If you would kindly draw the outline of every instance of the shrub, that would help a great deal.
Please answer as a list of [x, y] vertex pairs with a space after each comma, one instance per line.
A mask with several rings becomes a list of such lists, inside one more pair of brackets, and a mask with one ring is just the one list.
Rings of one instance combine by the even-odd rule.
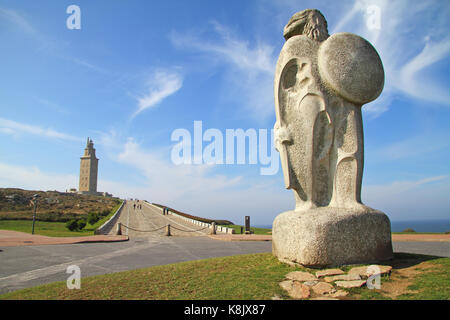
[[95, 224], [96, 222], [100, 220], [100, 218], [98, 214], [96, 213], [90, 212], [92, 213], [89, 213], [87, 218], [87, 222], [91, 225]]
[[71, 231], [77, 231], [78, 229], [78, 221], [76, 220], [69, 220], [66, 224], [66, 228], [70, 230]]
[[85, 227], [87, 223], [85, 219], [81, 219], [79, 220], [78, 221], [78, 230], [81, 230]]
[[417, 232], [415, 230], [411, 228], [406, 228], [408, 229], [403, 230], [403, 232]]
[[85, 219], [75, 219], [68, 221], [66, 224], [66, 228], [70, 230], [71, 231], [79, 231], [83, 229], [86, 225], [87, 224]]
[[446, 231], [445, 234], [450, 234], [450, 231]]

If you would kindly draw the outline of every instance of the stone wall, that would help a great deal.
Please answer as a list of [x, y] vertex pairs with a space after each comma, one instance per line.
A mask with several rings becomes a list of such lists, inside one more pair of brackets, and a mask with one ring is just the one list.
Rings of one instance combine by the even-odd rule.
[[[201, 227], [207, 227], [211, 229], [212, 228], [212, 224], [207, 223], [188, 218], [177, 214], [169, 210], [169, 214], [175, 216], [176, 216], [185, 221], [198, 226]], [[216, 231], [219, 232], [231, 234], [234, 234], [234, 229], [226, 227], [218, 226], [216, 226]], [[146, 200], [145, 202], [148, 206], [160, 211], [162, 214], [163, 210], [163, 209], [159, 207], [149, 203]]]

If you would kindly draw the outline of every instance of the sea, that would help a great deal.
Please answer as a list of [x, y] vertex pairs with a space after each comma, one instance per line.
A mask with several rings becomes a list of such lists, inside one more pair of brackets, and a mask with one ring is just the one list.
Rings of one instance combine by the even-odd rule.
[[[391, 232], [401, 232], [408, 228], [412, 229], [417, 232], [443, 232], [450, 231], [450, 219], [440, 219], [436, 220], [415, 220], [395, 221], [391, 221]], [[261, 228], [267, 228], [271, 229], [273, 225], [254, 225], [254, 227]]]

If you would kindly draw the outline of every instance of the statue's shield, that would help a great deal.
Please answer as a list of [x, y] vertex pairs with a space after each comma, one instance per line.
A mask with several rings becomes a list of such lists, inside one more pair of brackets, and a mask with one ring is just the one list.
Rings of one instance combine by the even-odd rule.
[[318, 56], [318, 67], [321, 77], [325, 84], [338, 94], [347, 100], [360, 105], [367, 103], [374, 100], [380, 95], [384, 85], [384, 69], [380, 58], [374, 47], [366, 40], [352, 33], [336, 33], [330, 37], [320, 45]]

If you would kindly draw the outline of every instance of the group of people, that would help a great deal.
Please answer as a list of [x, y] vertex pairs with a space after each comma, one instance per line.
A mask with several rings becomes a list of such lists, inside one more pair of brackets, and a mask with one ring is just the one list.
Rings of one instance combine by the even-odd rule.
[[136, 208], [140, 210], [142, 209], [142, 204], [139, 204], [139, 200], [138, 199], [136, 204], [135, 202], [133, 205], [134, 210], [136, 210]]

